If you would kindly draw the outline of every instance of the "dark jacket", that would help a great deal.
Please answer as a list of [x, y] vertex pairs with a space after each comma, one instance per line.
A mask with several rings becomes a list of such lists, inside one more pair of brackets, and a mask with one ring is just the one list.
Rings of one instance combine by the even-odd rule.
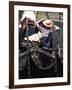
[[60, 44], [59, 43], [58, 31], [53, 31], [55, 32], [50, 32], [48, 36], [49, 37], [43, 37], [39, 40], [41, 40], [41, 46], [44, 47], [56, 49], [59, 47], [56, 47]]

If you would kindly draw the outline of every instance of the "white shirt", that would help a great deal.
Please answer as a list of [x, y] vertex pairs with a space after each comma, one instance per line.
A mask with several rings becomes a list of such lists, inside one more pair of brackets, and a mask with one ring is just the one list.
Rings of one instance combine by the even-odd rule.
[[24, 11], [23, 15], [22, 16], [21, 21], [26, 17], [32, 19], [34, 22], [36, 19], [36, 17], [34, 12], [32, 11]]

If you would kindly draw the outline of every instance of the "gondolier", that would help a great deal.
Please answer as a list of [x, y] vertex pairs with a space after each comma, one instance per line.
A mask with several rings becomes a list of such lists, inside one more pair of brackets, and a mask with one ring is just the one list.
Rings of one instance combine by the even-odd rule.
[[[44, 48], [51, 48], [49, 47], [54, 48], [56, 48], [57, 45], [59, 49], [59, 41], [57, 36], [56, 35], [56, 34], [53, 36], [54, 32], [56, 33], [58, 29], [59, 31], [60, 28], [58, 26], [54, 25], [53, 20], [52, 22], [49, 18], [48, 20], [40, 19], [40, 20], [36, 22], [37, 27], [39, 30], [41, 34], [40, 40], [41, 42], [41, 46]], [[52, 46], [55, 45], [54, 47]], [[53, 39], [54, 39], [54, 40], [53, 41]]]

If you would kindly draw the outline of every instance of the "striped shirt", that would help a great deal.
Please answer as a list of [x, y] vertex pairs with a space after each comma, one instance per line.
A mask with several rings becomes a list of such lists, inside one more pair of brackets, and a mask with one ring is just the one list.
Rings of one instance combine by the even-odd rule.
[[41, 38], [44, 37], [48, 37], [49, 33], [53, 31], [51, 30], [46, 29], [39, 25], [37, 25], [37, 26], [41, 33]]

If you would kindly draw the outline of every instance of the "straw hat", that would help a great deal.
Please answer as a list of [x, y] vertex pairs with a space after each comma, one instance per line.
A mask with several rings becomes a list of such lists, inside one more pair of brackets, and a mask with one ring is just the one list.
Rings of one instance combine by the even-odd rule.
[[52, 27], [53, 26], [53, 22], [50, 20], [47, 20], [43, 21], [43, 24], [47, 27]]
[[50, 19], [43, 21], [43, 23], [45, 26], [50, 28], [54, 26], [55, 30], [59, 30], [59, 27], [55, 25], [54, 24]]

